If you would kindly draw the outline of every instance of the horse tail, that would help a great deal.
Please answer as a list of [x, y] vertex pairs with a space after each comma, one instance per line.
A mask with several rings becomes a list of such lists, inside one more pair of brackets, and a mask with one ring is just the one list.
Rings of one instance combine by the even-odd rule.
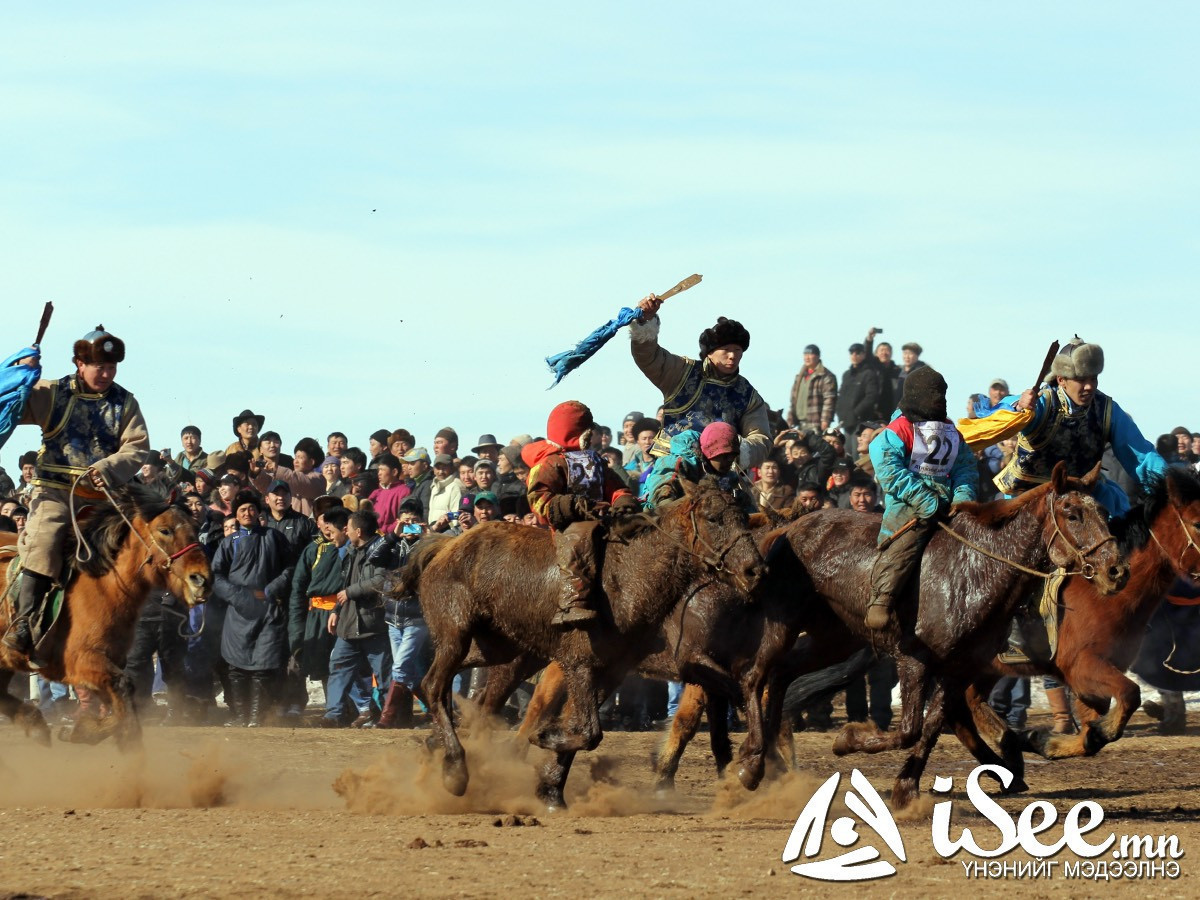
[[444, 550], [452, 545], [452, 535], [428, 535], [423, 537], [416, 547], [409, 555], [399, 573], [398, 589], [395, 593], [398, 597], [409, 593], [419, 594], [418, 587], [420, 578], [428, 564]]
[[[862, 648], [841, 662], [801, 676], [790, 683], [786, 690], [783, 706], [786, 713], [793, 717], [814, 701], [831, 696], [844, 688], [856, 677], [866, 672], [875, 661], [874, 652], [869, 648]], [[806, 635], [800, 641], [811, 640]]]

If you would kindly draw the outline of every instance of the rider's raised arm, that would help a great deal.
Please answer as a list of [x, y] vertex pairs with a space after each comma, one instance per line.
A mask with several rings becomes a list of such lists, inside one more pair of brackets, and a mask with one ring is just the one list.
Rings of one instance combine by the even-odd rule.
[[1143, 435], [1134, 421], [1119, 405], [1116, 401], [1109, 398], [1112, 407], [1110, 437], [1113, 453], [1126, 472], [1140, 484], [1144, 490], [1149, 490], [1156, 481], [1164, 477], [1167, 465], [1163, 458]]

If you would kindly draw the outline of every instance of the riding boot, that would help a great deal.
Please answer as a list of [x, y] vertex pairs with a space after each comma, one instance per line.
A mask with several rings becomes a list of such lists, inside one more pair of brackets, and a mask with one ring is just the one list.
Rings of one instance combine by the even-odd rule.
[[381, 729], [404, 728], [410, 728], [412, 724], [412, 694], [405, 685], [394, 681], [390, 686], [387, 694], [382, 712], [376, 727]]
[[273, 673], [269, 671], [254, 671], [250, 677], [249, 705], [246, 724], [247, 727], [261, 727], [266, 724], [271, 708], [271, 678]]
[[554, 533], [556, 559], [562, 578], [562, 589], [559, 599], [559, 609], [551, 621], [552, 626], [565, 629], [582, 627], [596, 619], [597, 614], [587, 603], [592, 590], [594, 555], [592, 545], [593, 529], [579, 527], [581, 523], [575, 523], [564, 531]]
[[891, 535], [880, 549], [872, 570], [872, 593], [864, 619], [866, 626], [872, 630], [883, 630], [890, 623], [894, 597], [903, 590], [918, 562], [922, 552], [931, 535], [931, 526], [923, 520], [913, 519], [905, 527]]
[[250, 674], [244, 670], [231, 666], [228, 670], [228, 680], [226, 701], [231, 711], [231, 716], [225, 724], [229, 727], [238, 727], [245, 726], [248, 720], [251, 688], [250, 681]]
[[4, 645], [16, 652], [28, 655], [33, 651], [33, 642], [31, 618], [40, 608], [52, 584], [52, 578], [26, 569], [22, 576], [10, 626], [3, 639]]
[[1068, 735], [1077, 733], [1077, 728], [1071, 712], [1070, 702], [1066, 687], [1060, 687], [1045, 689], [1046, 697], [1054, 719], [1052, 730], [1053, 734]]

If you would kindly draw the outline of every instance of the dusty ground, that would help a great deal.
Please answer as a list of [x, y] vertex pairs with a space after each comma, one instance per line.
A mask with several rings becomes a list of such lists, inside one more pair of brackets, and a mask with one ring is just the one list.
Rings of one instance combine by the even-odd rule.
[[[859, 894], [864, 887], [831, 885], [794, 876], [780, 858], [796, 817], [816, 787], [835, 771], [847, 774], [857, 765], [886, 798], [900, 755], [835, 759], [829, 752], [833, 734], [798, 735], [802, 772], [751, 794], [714, 780], [705, 736], [684, 756], [675, 797], [657, 798], [650, 789], [646, 762], [658, 735], [610, 733], [597, 753], [580, 756], [570, 787], [571, 811], [548, 816], [534, 802], [532, 767], [514, 756], [508, 733], [477, 734], [468, 744], [473, 780], [467, 798], [447, 796], [417, 745], [421, 732], [148, 728], [145, 758], [120, 757], [112, 746], [36, 748], [9, 727], [1, 728], [0, 745], [0, 898], [18, 894], [75, 897], [420, 895], [424, 896], [729, 896], [763, 894]], [[1099, 833], [1177, 835], [1184, 852], [1179, 880], [1099, 883], [1055, 877], [1016, 882], [965, 877], [960, 858], [945, 862], [933, 851], [929, 793], [918, 816], [899, 822], [908, 857], [895, 876], [869, 886], [872, 893], [903, 897], [946, 897], [953, 892], [1060, 897], [1137, 891], [1163, 897], [1200, 895], [1200, 720], [1193, 711], [1189, 736], [1166, 738], [1151, 735], [1145, 715], [1136, 714], [1128, 735], [1093, 760], [1029, 764], [1030, 794], [1000, 800], [1014, 815], [1034, 799], [1049, 800], [1062, 816], [1081, 799], [1096, 799], [1107, 814]], [[922, 786], [927, 792], [934, 774], [955, 777], [955, 828], [971, 824], [981, 844], [995, 845], [997, 831], [970, 808], [962, 784], [973, 766], [953, 738], [942, 737]], [[538, 824], [496, 826], [505, 815], [536, 816]], [[829, 836], [836, 810], [826, 826], [822, 857], [840, 852]], [[883, 844], [861, 825], [858, 832], [895, 861]], [[1013, 863], [1030, 859], [1019, 849], [1003, 858]]]

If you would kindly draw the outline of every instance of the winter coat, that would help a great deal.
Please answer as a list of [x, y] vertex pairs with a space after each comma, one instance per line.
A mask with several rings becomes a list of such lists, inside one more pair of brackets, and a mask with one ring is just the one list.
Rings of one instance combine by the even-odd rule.
[[341, 566], [347, 600], [337, 607], [336, 633], [339, 638], [350, 640], [382, 634], [386, 632], [382, 591], [386, 580], [386, 571], [373, 565], [370, 561], [373, 552], [385, 538], [377, 536], [361, 548], [351, 547]]
[[272, 472], [261, 471], [254, 479], [254, 486], [261, 493], [265, 494], [273, 480], [278, 479], [288, 484], [292, 495], [291, 508], [301, 515], [311, 517], [313, 512], [312, 501], [324, 494], [326, 489], [326, 483], [320, 471], [315, 469], [305, 474], [297, 472], [291, 467], [277, 464]]
[[[313, 678], [328, 677], [328, 658], [334, 641], [325, 628], [328, 618], [327, 610], [310, 609], [312, 598], [336, 595], [343, 588], [342, 558], [335, 543], [321, 539], [304, 548], [296, 565], [291, 585], [288, 621], [289, 650], [294, 654], [302, 649], [306, 676]], [[323, 666], [318, 665], [310, 671], [310, 663], [315, 661], [309, 647], [318, 643], [325, 647]]]
[[[869, 453], [877, 480], [884, 494], [884, 512], [879, 539], [881, 544], [915, 518], [931, 520], [954, 504], [976, 500], [978, 495], [978, 473], [975, 459], [961, 435], [949, 420], [939, 423], [911, 423], [897, 411], [888, 426], [871, 441]], [[947, 441], [940, 437], [926, 444], [919, 432], [922, 426], [935, 426], [946, 425], [958, 439]], [[914, 453], [914, 447], [927, 450], [927, 454]]]
[[431, 471], [427, 471], [417, 479], [408, 482], [410, 490], [409, 496], [418, 500], [421, 504], [424, 521], [431, 522], [429, 515], [429, 510], [434, 478]]
[[426, 521], [431, 524], [437, 521], [442, 515], [459, 510], [461, 505], [462, 491], [462, 483], [457, 477], [452, 475], [444, 479], [433, 478], [429, 499], [429, 507], [426, 511]]
[[270, 512], [266, 516], [267, 528], [280, 532], [287, 540], [291, 555], [293, 565], [305, 548], [316, 540], [318, 536], [318, 530], [314, 520], [298, 513], [291, 509], [287, 509], [281, 519], [276, 520]]
[[[286, 607], [290, 596], [292, 573], [291, 553], [286, 538], [279, 531], [256, 526], [252, 531], [241, 529], [233, 535], [223, 538], [213, 559], [214, 594], [227, 605], [221, 642], [221, 655], [231, 666], [252, 671], [281, 669], [286, 662], [287, 642], [287, 624]], [[254, 595], [261, 590], [265, 595], [262, 599]]]
[[813, 427], [827, 427], [833, 420], [836, 412], [838, 389], [836, 377], [824, 367], [823, 363], [819, 362], [813, 369], [803, 369], [797, 374], [792, 390], [788, 418], [789, 425], [807, 424]]
[[842, 377], [837, 406], [838, 418], [844, 430], [851, 434], [860, 422], [881, 418], [878, 407], [880, 375], [876, 369], [864, 362], [847, 370]]

